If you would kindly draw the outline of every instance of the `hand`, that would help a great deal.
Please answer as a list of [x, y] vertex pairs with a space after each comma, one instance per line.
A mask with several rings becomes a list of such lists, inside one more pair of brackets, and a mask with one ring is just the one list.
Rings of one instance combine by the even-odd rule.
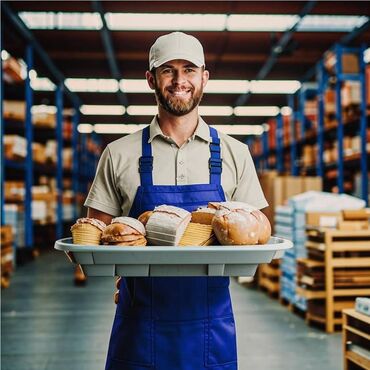
[[114, 294], [114, 303], [117, 304], [118, 304], [119, 298], [119, 292], [121, 281], [121, 277], [118, 277], [116, 280], [115, 285], [117, 290]]

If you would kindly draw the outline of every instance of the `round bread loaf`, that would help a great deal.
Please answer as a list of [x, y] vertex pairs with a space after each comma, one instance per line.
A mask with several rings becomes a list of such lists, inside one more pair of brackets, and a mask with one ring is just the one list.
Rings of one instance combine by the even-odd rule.
[[138, 218], [139, 221], [145, 226], [148, 221], [150, 217], [153, 213], [153, 211], [146, 211], [142, 213]]
[[265, 214], [259, 210], [254, 210], [256, 211], [252, 211], [252, 215], [256, 218], [259, 224], [259, 233], [258, 244], [266, 244], [269, 240], [271, 236], [271, 226], [269, 221]]
[[253, 245], [258, 243], [259, 239], [259, 231], [260, 227], [257, 219], [250, 211], [243, 209], [219, 209], [216, 213], [213, 219], [212, 224], [213, 229], [218, 240], [223, 245]]

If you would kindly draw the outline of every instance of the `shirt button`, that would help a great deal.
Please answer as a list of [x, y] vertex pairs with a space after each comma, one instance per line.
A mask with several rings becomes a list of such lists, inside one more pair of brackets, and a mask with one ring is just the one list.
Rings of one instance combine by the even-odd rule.
[[182, 159], [180, 162], [179, 160], [179, 165], [183, 165], [184, 163], [184, 161]]
[[178, 177], [182, 180], [185, 178], [185, 174], [184, 176], [183, 174]]

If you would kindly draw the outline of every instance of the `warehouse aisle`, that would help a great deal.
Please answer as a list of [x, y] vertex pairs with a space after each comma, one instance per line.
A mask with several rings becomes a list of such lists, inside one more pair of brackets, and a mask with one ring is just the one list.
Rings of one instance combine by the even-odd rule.
[[[53, 251], [42, 255], [33, 262], [19, 268], [12, 279], [10, 288], [2, 292], [2, 370], [103, 370], [114, 309], [112, 295], [114, 291], [113, 278], [91, 278], [87, 286], [82, 288], [75, 288], [72, 283], [72, 267], [61, 253]], [[342, 366], [340, 334], [327, 335], [320, 331], [308, 328], [302, 320], [289, 312], [283, 307], [263, 294], [246, 288], [237, 284], [232, 279], [232, 294], [238, 332], [239, 369], [300, 370], [312, 369], [329, 370], [338, 370]]]

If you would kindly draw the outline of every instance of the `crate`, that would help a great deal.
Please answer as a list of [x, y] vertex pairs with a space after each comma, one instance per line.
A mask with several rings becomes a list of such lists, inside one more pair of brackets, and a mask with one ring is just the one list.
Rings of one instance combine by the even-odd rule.
[[1, 249], [0, 253], [1, 275], [1, 288], [7, 288], [10, 283], [10, 276], [13, 271], [14, 267], [14, 257], [13, 238], [12, 227], [9, 225], [1, 226]]
[[370, 369], [370, 360], [368, 355], [370, 350], [370, 317], [358, 312], [353, 309], [348, 309], [343, 311], [343, 334], [342, 338], [343, 348], [343, 354], [344, 370], [359, 369]]
[[306, 320], [310, 323], [316, 322], [325, 326], [326, 332], [331, 333], [342, 324], [341, 311], [346, 308], [353, 307], [356, 296], [370, 296], [370, 230], [351, 231], [322, 229], [308, 229], [307, 233], [308, 237], [306, 244], [308, 258], [298, 260], [297, 288], [296, 293], [308, 300]]

